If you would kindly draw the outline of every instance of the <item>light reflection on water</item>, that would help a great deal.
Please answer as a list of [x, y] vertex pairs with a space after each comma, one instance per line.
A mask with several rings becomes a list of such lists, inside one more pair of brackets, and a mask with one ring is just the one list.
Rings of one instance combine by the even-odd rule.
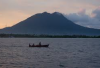
[[[1, 38], [0, 41], [0, 68], [100, 68], [100, 39], [95, 39], [93, 38], [89, 39], [89, 38], [87, 39], [83, 38], [85, 39], [77, 38]], [[42, 44], [48, 44], [49, 42], [50, 46], [47, 48], [32, 48], [28, 47], [28, 43], [33, 44], [33, 43], [38, 44], [40, 42], [42, 42]]]

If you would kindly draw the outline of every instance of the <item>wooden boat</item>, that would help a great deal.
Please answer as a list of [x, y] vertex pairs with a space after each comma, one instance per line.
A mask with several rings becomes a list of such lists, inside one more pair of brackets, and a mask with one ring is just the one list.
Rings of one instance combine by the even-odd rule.
[[29, 47], [48, 47], [49, 45], [50, 44], [44, 45], [30, 45], [29, 43]]

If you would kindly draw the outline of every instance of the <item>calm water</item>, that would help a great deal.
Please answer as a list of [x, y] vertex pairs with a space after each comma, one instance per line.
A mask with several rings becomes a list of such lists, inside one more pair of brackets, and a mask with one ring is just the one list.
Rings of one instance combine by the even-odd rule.
[[[90, 39], [72, 38], [68, 39], [70, 38], [56, 38], [52, 39], [48, 38], [1, 38], [0, 41], [0, 68], [100, 68], [100, 39]], [[31, 45], [34, 41], [35, 44], [37, 44], [41, 41], [42, 44], [48, 44], [49, 42], [50, 46], [47, 48], [29, 48], [28, 46], [29, 42]]]

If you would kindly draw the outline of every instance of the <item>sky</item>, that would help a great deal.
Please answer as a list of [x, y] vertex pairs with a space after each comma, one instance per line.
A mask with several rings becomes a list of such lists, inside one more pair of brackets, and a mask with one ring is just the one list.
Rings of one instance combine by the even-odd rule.
[[2, 28], [12, 26], [15, 24], [19, 23], [19, 22], [24, 20], [29, 17], [37, 13], [41, 13], [46, 11], [47, 12], [53, 13], [54, 12], [60, 12], [64, 14], [65, 16], [66, 17], [76, 23], [80, 25], [86, 26], [87, 27], [100, 29], [100, 25], [99, 27], [100, 23], [100, 0], [0, 0], [0, 28]]

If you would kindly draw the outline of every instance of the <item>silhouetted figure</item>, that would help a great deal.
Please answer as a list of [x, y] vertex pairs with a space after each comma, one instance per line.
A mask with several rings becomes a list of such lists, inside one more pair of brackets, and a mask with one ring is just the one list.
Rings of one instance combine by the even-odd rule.
[[41, 42], [39, 42], [39, 46], [41, 46]]
[[34, 42], [33, 45], [31, 46], [34, 46]]

